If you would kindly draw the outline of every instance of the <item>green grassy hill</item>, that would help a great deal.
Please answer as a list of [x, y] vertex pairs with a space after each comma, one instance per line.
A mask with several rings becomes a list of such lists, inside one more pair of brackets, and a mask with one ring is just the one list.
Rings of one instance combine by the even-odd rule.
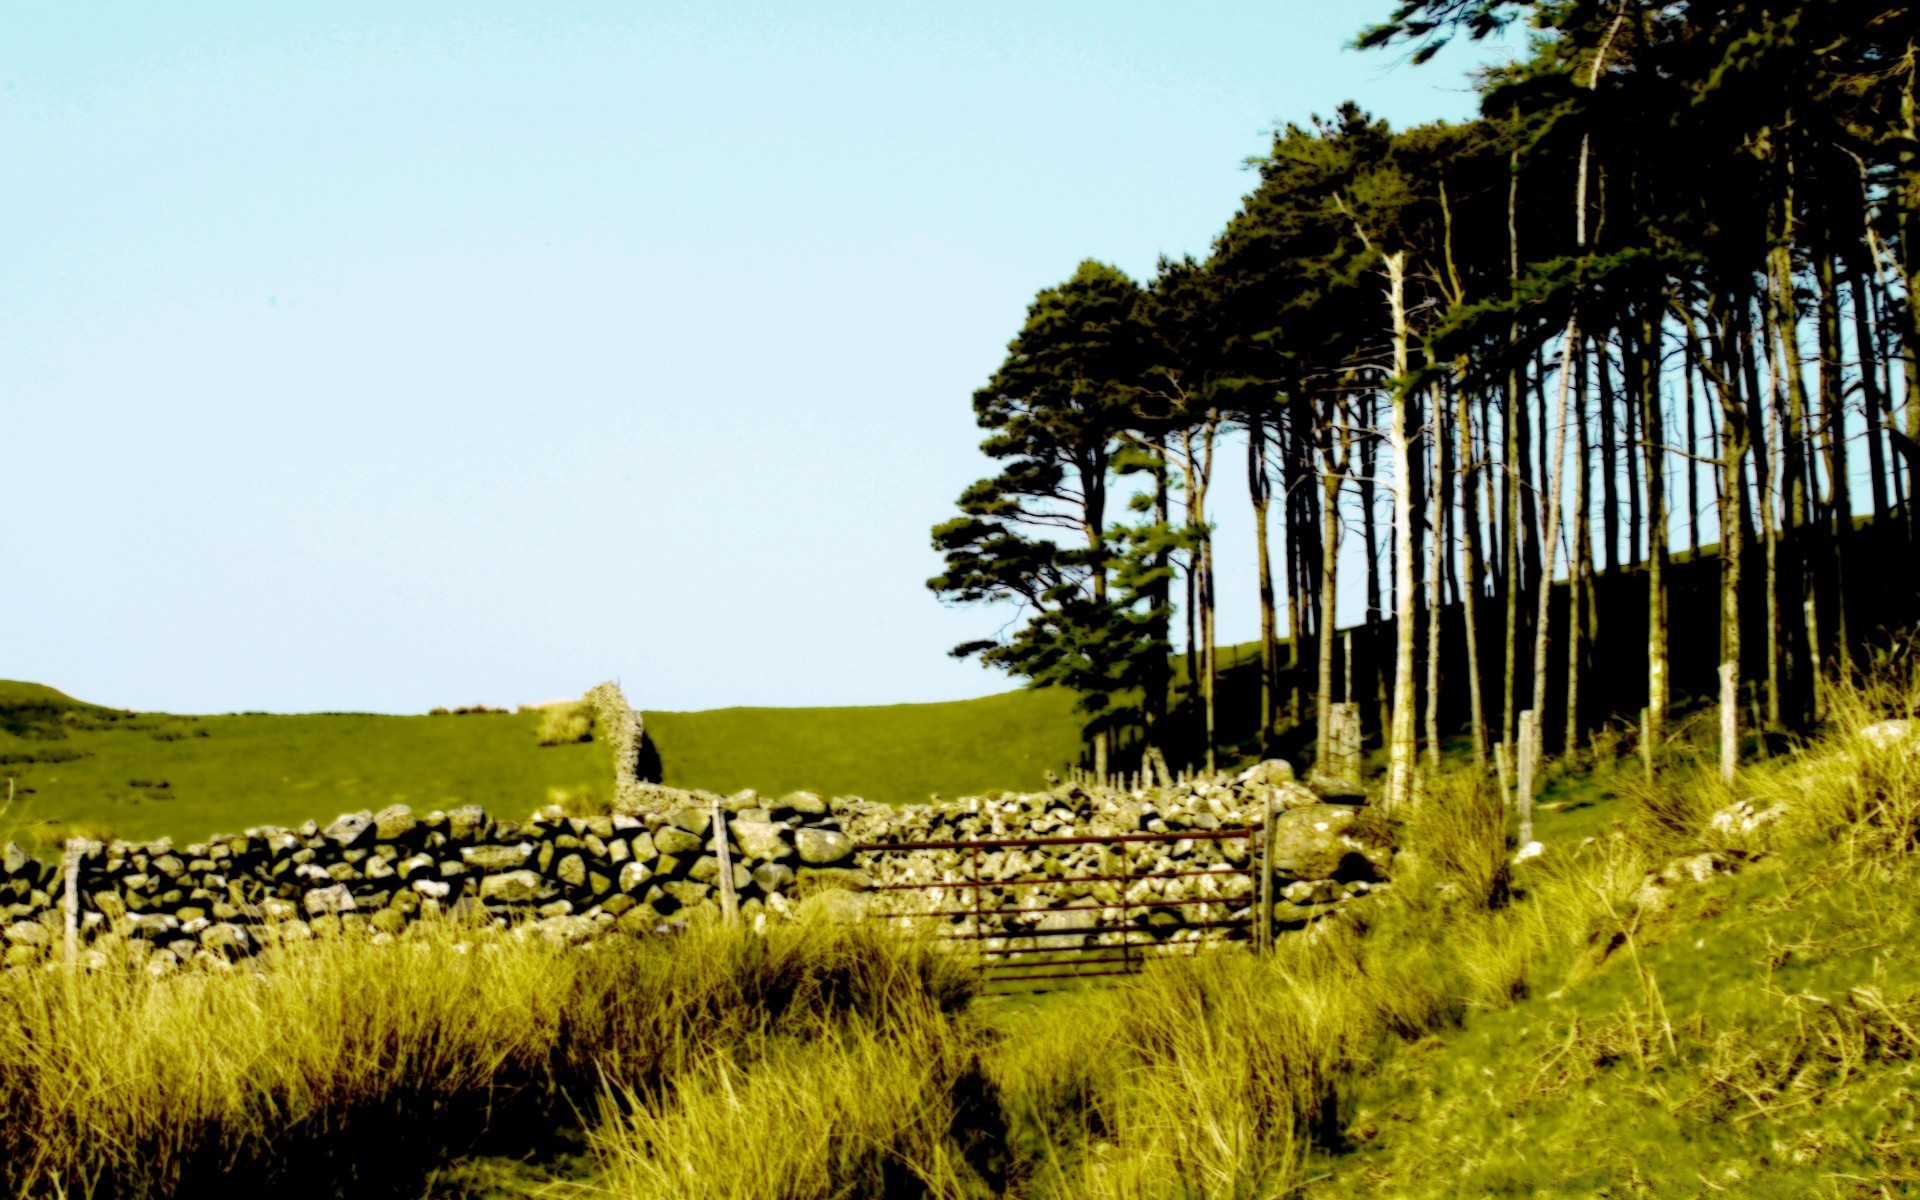
[[688, 713], [644, 712], [644, 724], [660, 755], [664, 783], [729, 792], [748, 786], [772, 796], [801, 788], [892, 803], [925, 801], [933, 792], [949, 798], [997, 789], [1031, 789], [1041, 786], [1046, 770], [1063, 771], [1080, 754], [1080, 719], [1070, 692], [1047, 689], [1015, 691], [966, 701], [842, 708], [737, 708]]
[[394, 803], [433, 808], [476, 802], [501, 811], [524, 811], [547, 802], [552, 791], [609, 793], [612, 765], [604, 743], [538, 746], [539, 713], [406, 716], [351, 714], [183, 716], [124, 712], [87, 704], [40, 685], [0, 681], [0, 774], [13, 780], [14, 801], [0, 821], [0, 833], [44, 843], [74, 829], [138, 838], [192, 838], [264, 824], [291, 824]]
[[[426, 809], [477, 802], [497, 812], [524, 813], [563, 794], [607, 795], [613, 767], [604, 743], [540, 747], [537, 712], [430, 716], [351, 714], [189, 716], [126, 712], [80, 701], [44, 685], [0, 681], [0, 779], [12, 779], [13, 801], [0, 816], [0, 835], [48, 847], [71, 832], [188, 839], [265, 824], [291, 824], [399, 802]], [[1039, 786], [1047, 769], [1064, 770], [1080, 750], [1072, 696], [1056, 691], [1018, 691], [953, 703], [838, 708], [748, 709], [643, 714], [669, 784], [727, 792], [750, 786], [772, 795], [801, 788], [897, 803], [992, 790]]]

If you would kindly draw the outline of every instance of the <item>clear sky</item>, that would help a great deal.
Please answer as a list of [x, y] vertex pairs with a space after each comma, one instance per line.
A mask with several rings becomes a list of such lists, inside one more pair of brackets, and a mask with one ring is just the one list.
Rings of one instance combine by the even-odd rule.
[[[1202, 254], [1247, 189], [1271, 128], [1353, 99], [1400, 124], [1472, 113], [1464, 73], [1489, 49], [1453, 49], [1422, 69], [1343, 46], [1392, 5], [1378, 0], [1227, 2], [541, 3], [326, 3], [8, 5], [0, 15], [0, 481], [0, 677], [36, 680], [106, 704], [179, 711], [424, 710], [428, 705], [549, 700], [616, 676], [641, 708], [946, 700], [1004, 689], [1005, 678], [946, 656], [953, 643], [993, 633], [1010, 614], [941, 607], [922, 582], [939, 567], [927, 537], [965, 484], [988, 472], [968, 406], [1039, 290], [1095, 257], [1146, 278], [1159, 255]], [[1243, 467], [1229, 451], [1219, 498], [1223, 641], [1257, 631]]]

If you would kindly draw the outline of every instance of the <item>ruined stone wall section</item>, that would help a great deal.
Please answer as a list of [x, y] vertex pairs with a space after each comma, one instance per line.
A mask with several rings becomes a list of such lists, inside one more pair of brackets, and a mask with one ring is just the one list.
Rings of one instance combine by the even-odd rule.
[[[75, 868], [79, 957], [103, 962], [103, 940], [135, 946], [160, 971], [191, 960], [228, 961], [278, 941], [351, 932], [389, 938], [419, 914], [448, 911], [525, 925], [544, 936], [578, 942], [609, 931], [641, 935], [716, 914], [729, 884], [742, 922], [760, 927], [815, 891], [847, 892], [884, 912], [921, 893], [873, 887], [952, 880], [975, 868], [991, 879], [1094, 873], [1100, 845], [993, 851], [972, 864], [953, 851], [855, 852], [855, 844], [1210, 830], [1258, 824], [1273, 805], [1276, 884], [1284, 920], [1306, 920], [1380, 884], [1392, 853], [1363, 810], [1325, 804], [1276, 762], [1243, 773], [1132, 793], [1065, 785], [1050, 791], [899, 808], [802, 792], [769, 802], [749, 791], [728, 798], [633, 782], [613, 815], [570, 816], [550, 807], [523, 821], [494, 819], [476, 806], [417, 815], [402, 805], [289, 829], [255, 829], [194, 844], [74, 842], [65, 860]], [[30, 965], [62, 954], [66, 924], [63, 865], [38, 862], [10, 844], [0, 860], [0, 922], [8, 965]], [[1155, 916], [1151, 901], [1193, 894], [1251, 904], [1248, 876], [1225, 874], [1246, 864], [1246, 843], [1180, 839], [1134, 861], [1133, 870], [1219, 868], [1221, 880], [1137, 881], [1129, 902], [1143, 927], [1174, 936], [1175, 910]], [[1121, 901], [1115, 884], [1065, 883], [1023, 893], [1028, 904]], [[719, 837], [723, 828], [732, 875], [723, 881]]]

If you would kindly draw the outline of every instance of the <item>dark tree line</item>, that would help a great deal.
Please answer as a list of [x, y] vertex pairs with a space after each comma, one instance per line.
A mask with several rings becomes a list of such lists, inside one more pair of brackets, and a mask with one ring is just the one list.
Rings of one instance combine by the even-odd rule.
[[[1920, 450], [1920, 140], [1914, 95], [1920, 6], [1895, 3], [1422, 0], [1360, 40], [1427, 58], [1443, 41], [1526, 21], [1538, 32], [1527, 57], [1479, 79], [1480, 118], [1395, 131], [1355, 106], [1276, 133], [1258, 182], [1201, 261], [1164, 261], [1145, 285], [1092, 261], [1036, 298], [1000, 369], [973, 398], [998, 473], [963, 492], [959, 516], [933, 530], [947, 567], [929, 586], [953, 601], [1016, 601], [1025, 617], [1008, 638], [956, 648], [1036, 682], [1072, 687], [1086, 697], [1095, 769], [1171, 746], [1176, 690], [1198, 729], [1196, 757], [1211, 765], [1217, 742], [1211, 494], [1228, 430], [1243, 446], [1257, 537], [1262, 740], [1310, 724], [1324, 744], [1336, 696], [1374, 709], [1389, 759], [1389, 802], [1408, 800], [1445, 734], [1464, 733], [1475, 762], [1532, 773], [1512, 752], [1531, 718], [1535, 744], [1578, 756], [1591, 730], [1616, 715], [1593, 701], [1595, 676], [1639, 675], [1625, 715], [1657, 747], [1673, 711], [1677, 561], [1717, 563], [1711, 624], [1679, 635], [1714, 638], [1726, 771], [1744, 733], [1790, 731], [1821, 719], [1827, 677], [1851, 668], [1874, 623], [1911, 607], [1911, 491]], [[1361, 588], [1383, 667], [1356, 685], [1335, 627], [1336, 598]], [[1594, 658], [1625, 602], [1644, 608], [1645, 656]], [[1364, 579], [1340, 578], [1357, 538]], [[1899, 603], [1862, 607], [1859, 596], [1892, 591]]]

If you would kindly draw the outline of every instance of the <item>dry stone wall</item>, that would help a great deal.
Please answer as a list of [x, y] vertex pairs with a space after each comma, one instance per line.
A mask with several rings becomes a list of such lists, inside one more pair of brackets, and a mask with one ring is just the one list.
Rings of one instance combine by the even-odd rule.
[[[730, 911], [752, 926], [780, 918], [809, 893], [835, 892], [855, 907], [896, 905], [915, 893], [873, 885], [935, 882], [974, 869], [995, 880], [1089, 874], [1101, 846], [994, 851], [965, 866], [953, 851], [856, 852], [855, 845], [996, 838], [1216, 831], [1260, 823], [1272, 804], [1278, 914], [1283, 921], [1306, 921], [1383, 884], [1392, 856], [1385, 830], [1363, 810], [1327, 803], [1294, 781], [1283, 763], [1267, 763], [1235, 778], [1216, 777], [1132, 793], [1066, 784], [1044, 792], [894, 808], [853, 798], [829, 801], [806, 791], [769, 801], [750, 791], [726, 798], [624, 779], [614, 815], [570, 816], [550, 807], [523, 821], [495, 819], [476, 806], [417, 815], [404, 806], [341, 816], [328, 825], [256, 829], [191, 844], [75, 841], [62, 864], [38, 862], [11, 844], [0, 858], [0, 921], [7, 965], [29, 965], [61, 957], [71, 928], [81, 963], [104, 963], [112, 942], [146, 957], [157, 972], [188, 962], [226, 963], [277, 942], [343, 934], [390, 938], [421, 913], [455, 912], [575, 943], [606, 933], [646, 934]], [[1143, 927], [1176, 938], [1177, 922], [1152, 903], [1193, 894], [1246, 906], [1253, 888], [1245, 873], [1247, 843], [1177, 839], [1132, 864], [1135, 871], [1219, 869], [1220, 879], [1137, 880], [1127, 901]], [[1033, 906], [1123, 900], [1113, 884], [1063, 882], [1021, 894]]]

